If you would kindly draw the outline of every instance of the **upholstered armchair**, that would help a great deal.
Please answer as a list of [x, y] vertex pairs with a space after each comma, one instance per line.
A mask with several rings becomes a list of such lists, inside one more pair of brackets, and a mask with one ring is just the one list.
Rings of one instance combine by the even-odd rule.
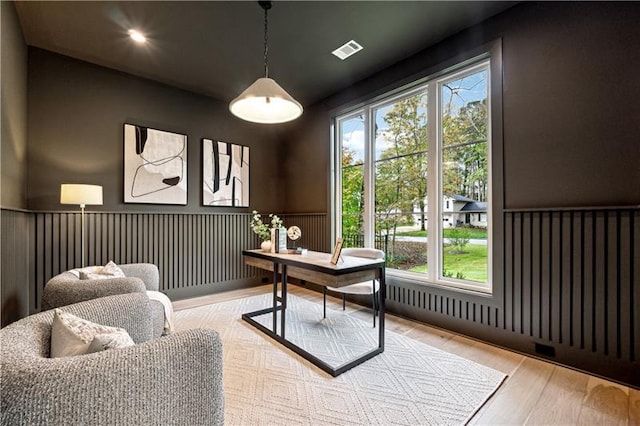
[[159, 291], [159, 272], [156, 265], [147, 263], [136, 263], [134, 264], [122, 264], [117, 266], [124, 272], [125, 277], [117, 277], [98, 280], [87, 279], [82, 281], [77, 274], [69, 270], [51, 278], [45, 286], [42, 298], [42, 311], [70, 304], [105, 296], [136, 292]]
[[134, 293], [105, 297], [66, 306], [63, 310], [84, 319], [104, 325], [124, 328], [136, 344], [128, 347], [62, 358], [49, 358], [51, 331], [54, 314], [52, 310], [35, 314], [11, 324], [0, 330], [0, 372], [1, 424], [22, 425], [64, 425], [115, 424], [156, 425], [164, 424], [215, 425], [224, 423], [224, 399], [222, 377], [222, 344], [218, 334], [212, 330], [197, 329], [181, 331], [153, 340], [151, 301], [144, 294]]
[[[120, 264], [118, 266], [126, 276], [101, 279], [81, 279], [77, 271], [66, 271], [51, 278], [47, 283], [44, 289], [41, 301], [41, 310], [47, 310], [71, 304], [117, 294], [155, 292], [159, 291], [159, 272], [156, 265], [147, 263]], [[165, 307], [160, 303], [152, 303], [154, 326], [154, 337], [158, 337], [164, 332], [165, 324]]]

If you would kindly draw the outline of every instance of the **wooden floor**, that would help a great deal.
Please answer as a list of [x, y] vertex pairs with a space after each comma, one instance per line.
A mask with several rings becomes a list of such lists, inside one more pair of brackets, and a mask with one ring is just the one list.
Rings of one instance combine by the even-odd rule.
[[[576, 371], [503, 349], [413, 321], [390, 315], [386, 315], [386, 329], [405, 335], [419, 341], [506, 373], [508, 378], [486, 404], [471, 420], [472, 425], [496, 425], [501, 424], [522, 425], [640, 425], [640, 391]], [[174, 309], [178, 310], [270, 292], [271, 285], [257, 287], [173, 302]], [[291, 294], [322, 303], [322, 294], [292, 284], [289, 288]], [[347, 308], [353, 314], [367, 320], [371, 319], [371, 311], [358, 305], [348, 303]], [[328, 296], [327, 303], [328, 308], [341, 309], [341, 300]]]

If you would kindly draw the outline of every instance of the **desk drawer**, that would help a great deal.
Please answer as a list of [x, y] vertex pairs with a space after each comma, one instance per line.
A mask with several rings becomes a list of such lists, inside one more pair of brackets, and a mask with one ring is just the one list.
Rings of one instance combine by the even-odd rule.
[[[287, 276], [310, 282], [324, 286], [341, 287], [378, 278], [379, 274], [378, 269], [360, 271], [339, 275], [331, 275], [303, 268], [292, 266], [287, 267]], [[273, 262], [264, 259], [260, 259], [246, 256], [245, 260], [248, 265], [269, 271], [273, 271]], [[277, 272], [281, 273], [281, 269]]]

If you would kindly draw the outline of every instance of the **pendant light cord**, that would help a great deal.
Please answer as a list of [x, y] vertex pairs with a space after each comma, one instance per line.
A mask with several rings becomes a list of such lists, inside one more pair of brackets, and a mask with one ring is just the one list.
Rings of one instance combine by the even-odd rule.
[[264, 10], [264, 61], [265, 77], [269, 78], [268, 77], [268, 10], [271, 6], [269, 1], [269, 6], [263, 6]]

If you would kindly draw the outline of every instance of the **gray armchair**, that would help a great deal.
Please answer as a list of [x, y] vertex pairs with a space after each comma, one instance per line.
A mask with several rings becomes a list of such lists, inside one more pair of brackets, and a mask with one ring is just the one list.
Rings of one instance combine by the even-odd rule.
[[[47, 310], [71, 304], [107, 296], [130, 293], [146, 293], [146, 291], [159, 291], [159, 272], [156, 265], [147, 263], [119, 264], [120, 269], [124, 272], [125, 276], [120, 278], [94, 279], [82, 280], [76, 275], [69, 271], [64, 272], [53, 277], [48, 281], [44, 289], [41, 301], [41, 310]], [[152, 303], [154, 330], [154, 337], [158, 337], [163, 334], [165, 314], [163, 306], [159, 303]]]
[[29, 316], [0, 330], [0, 372], [1, 424], [48, 425], [126, 424], [147, 425], [170, 424], [215, 425], [224, 423], [224, 399], [222, 377], [222, 345], [218, 333], [212, 330], [197, 329], [181, 331], [153, 340], [151, 301], [144, 294], [126, 294], [101, 298], [66, 306], [64, 310], [93, 322], [126, 329], [136, 344], [135, 346], [64, 358], [49, 358], [51, 330], [53, 318], [52, 310]]
[[97, 280], [80, 280], [77, 275], [69, 271], [64, 272], [51, 278], [46, 285], [42, 297], [42, 311], [70, 304], [105, 296], [136, 292], [159, 291], [159, 273], [156, 265], [147, 263], [117, 265], [125, 274], [125, 278], [112, 278]]

